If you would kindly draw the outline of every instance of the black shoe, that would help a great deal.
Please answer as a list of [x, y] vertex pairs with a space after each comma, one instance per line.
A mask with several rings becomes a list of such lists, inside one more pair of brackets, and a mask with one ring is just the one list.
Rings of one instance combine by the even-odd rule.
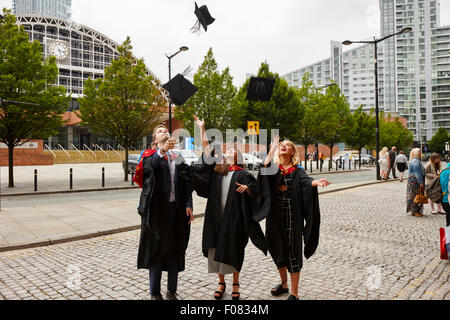
[[271, 294], [276, 297], [281, 296], [281, 295], [289, 293], [289, 289], [287, 288], [283, 288], [282, 285], [279, 285], [272, 289]]
[[[235, 300], [239, 300], [240, 298], [240, 292], [232, 292], [232, 299]], [[241, 285], [238, 283], [233, 283], [233, 286], [238, 287]]]
[[166, 299], [169, 300], [182, 300], [180, 296], [178, 295], [176, 291], [168, 291], [166, 294]]
[[163, 300], [163, 298], [161, 294], [160, 294], [153, 296], [152, 294], [151, 299], [151, 300], [155, 300], [159, 301]]
[[442, 215], [446, 215], [446, 213], [444, 212], [437, 212]]
[[290, 295], [287, 300], [299, 300], [299, 299], [292, 295]]
[[226, 283], [219, 283], [219, 286], [224, 286], [223, 291], [216, 291], [214, 295], [215, 299], [218, 300], [222, 299], [226, 289]]

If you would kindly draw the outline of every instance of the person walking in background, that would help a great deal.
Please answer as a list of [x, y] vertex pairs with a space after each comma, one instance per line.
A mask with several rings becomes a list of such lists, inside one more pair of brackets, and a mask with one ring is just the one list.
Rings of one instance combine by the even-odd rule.
[[[436, 178], [440, 174], [441, 168], [441, 158], [439, 154], [435, 153], [431, 155], [430, 159], [425, 168], [426, 176], [426, 188], [430, 183], [431, 185], [432, 180]], [[432, 214], [438, 214], [438, 212], [441, 214], [446, 214], [443, 211], [441, 204], [437, 203], [436, 205], [437, 207], [437, 211], [435, 211], [435, 203], [430, 199], [429, 198], [429, 202], [431, 209]]]
[[412, 214], [414, 216], [419, 217], [423, 217], [423, 204], [418, 204], [414, 202], [414, 200], [421, 190], [424, 190], [425, 174], [425, 168], [421, 161], [422, 154], [420, 148], [416, 148], [411, 151], [410, 158], [409, 175], [407, 187], [407, 212]]
[[380, 153], [380, 157], [379, 161], [381, 173], [381, 177], [383, 180], [387, 180], [388, 179], [389, 167], [390, 160], [389, 159], [388, 148], [386, 147], [384, 147]]
[[394, 148], [393, 146], [390, 152], [389, 150], [389, 168], [388, 179], [391, 171], [392, 171], [392, 175], [393, 179], [397, 179], [396, 174], [396, 169], [394, 164], [397, 156], [397, 149], [394, 145]]
[[395, 166], [398, 170], [400, 174], [400, 182], [403, 182], [404, 180], [404, 173], [408, 167], [407, 166], [408, 159], [407, 158], [404, 153], [404, 151], [400, 151], [398, 156], [396, 158], [394, 164], [394, 168]]
[[450, 210], [449, 199], [448, 194], [449, 196], [450, 165], [450, 161], [442, 172], [440, 176], [440, 182], [442, 190], [444, 194], [444, 197], [442, 202], [442, 206], [445, 211], [446, 215], [446, 226], [449, 227], [450, 225]]

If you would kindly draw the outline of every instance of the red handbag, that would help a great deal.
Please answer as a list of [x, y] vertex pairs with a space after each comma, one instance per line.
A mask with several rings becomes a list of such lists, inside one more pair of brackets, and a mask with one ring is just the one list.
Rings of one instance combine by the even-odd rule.
[[[448, 252], [447, 247], [447, 243], [446, 230], [445, 228], [441, 228], [440, 231], [440, 241], [441, 255], [441, 259], [444, 260], [449, 260]], [[448, 236], [450, 236], [449, 234]]]

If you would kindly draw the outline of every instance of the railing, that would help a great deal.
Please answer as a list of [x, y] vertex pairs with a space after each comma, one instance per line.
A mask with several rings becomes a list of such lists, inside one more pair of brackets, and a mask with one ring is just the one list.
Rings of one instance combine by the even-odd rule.
[[55, 154], [46, 143], [44, 146], [44, 148], [45, 148], [53, 155], [56, 160], [57, 156]]
[[96, 149], [97, 147], [99, 151], [101, 151], [107, 156], [108, 162], [110, 162], [110, 158], [109, 154], [104, 151], [99, 145], [95, 145]]
[[67, 155], [69, 163], [70, 163], [70, 158], [71, 160], [70, 154], [59, 144], [58, 143], [58, 148], [61, 150]]
[[73, 149], [77, 151], [81, 156], [84, 161], [85, 157], [84, 156], [73, 144], [71, 145]]
[[91, 153], [94, 157], [95, 162], [97, 158], [97, 155], [85, 144], [83, 144], [83, 148], [84, 148], [91, 152]]
[[119, 157], [121, 159], [122, 159], [122, 155], [108, 144], [107, 146], [107, 150], [115, 152]]

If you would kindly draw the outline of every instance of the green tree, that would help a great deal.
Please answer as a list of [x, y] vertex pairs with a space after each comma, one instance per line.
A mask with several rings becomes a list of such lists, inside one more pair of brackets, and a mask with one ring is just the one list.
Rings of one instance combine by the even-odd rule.
[[343, 142], [345, 133], [349, 128], [349, 120], [351, 123], [351, 115], [349, 103], [337, 85], [332, 85], [327, 90], [326, 96], [327, 96], [326, 102], [324, 106], [325, 116], [322, 124], [325, 129], [320, 140], [330, 148], [330, 168], [332, 165], [333, 149], [338, 143]]
[[[119, 55], [118, 59], [112, 61], [111, 65], [105, 69], [104, 79], [88, 79], [84, 85], [84, 97], [80, 99], [80, 115], [83, 125], [90, 127], [95, 133], [104, 134], [116, 140], [125, 150], [126, 167], [128, 167], [128, 157], [129, 149], [138, 141], [151, 133], [153, 129], [161, 120], [162, 108], [166, 107], [166, 103], [157, 84], [156, 79], [148, 72], [143, 59], [133, 58], [130, 38], [128, 37], [118, 49]], [[124, 180], [128, 182], [128, 175], [125, 170]]]
[[[62, 115], [67, 109], [69, 101], [64, 88], [56, 85], [58, 73], [55, 57], [44, 59], [42, 47], [38, 41], [30, 42], [28, 34], [23, 27], [16, 26], [16, 18], [7, 10], [3, 10], [4, 17], [0, 21], [0, 99], [4, 99], [0, 105], [0, 141], [6, 144], [8, 148], [9, 180], [9, 188], [14, 187], [13, 163], [14, 148], [32, 139], [45, 138], [57, 134], [58, 130], [62, 125]], [[22, 102], [16, 103], [10, 101]]]
[[247, 128], [247, 121], [259, 121], [261, 129], [278, 129], [281, 137], [290, 139], [296, 142], [298, 128], [303, 115], [303, 107], [297, 89], [288, 86], [288, 83], [277, 74], [270, 71], [268, 63], [262, 63], [257, 76], [265, 78], [275, 78], [275, 83], [273, 93], [271, 100], [266, 102], [247, 101], [247, 95], [250, 79], [245, 82], [239, 91], [237, 98], [237, 107], [246, 112], [244, 120], [241, 124], [242, 128]]
[[[362, 149], [374, 144], [376, 132], [375, 119], [373, 113], [367, 113], [363, 111], [363, 107], [361, 105], [349, 118], [346, 124], [343, 129], [343, 139], [346, 144], [351, 147], [359, 151], [359, 159], [361, 159], [361, 153]], [[359, 165], [361, 166], [361, 162]]]
[[442, 155], [445, 150], [445, 143], [449, 141], [449, 134], [446, 129], [441, 127], [437, 131], [429, 143], [429, 148], [430, 146], [431, 151], [439, 154]]
[[400, 121], [398, 117], [392, 121], [391, 119], [391, 115], [388, 113], [387, 118], [383, 112], [380, 115], [380, 149], [386, 147], [390, 148], [396, 146], [398, 150], [404, 149], [410, 147], [412, 144], [414, 139], [412, 134]]
[[[302, 105], [303, 112], [303, 116], [296, 127], [296, 139], [300, 144], [304, 146], [305, 156], [305, 160], [307, 157], [308, 146], [317, 143], [320, 139], [324, 137], [328, 129], [325, 120], [328, 116], [326, 111], [326, 107], [328, 103], [328, 97], [316, 90], [312, 81], [308, 73], [303, 76], [301, 89], [298, 89], [297, 93]], [[307, 168], [307, 162], [305, 161], [305, 170]]]
[[202, 63], [194, 77], [194, 85], [198, 88], [198, 92], [186, 102], [183, 106], [175, 108], [175, 116], [180, 120], [184, 122], [184, 128], [193, 134], [194, 128], [193, 115], [195, 114], [201, 119], [205, 119], [206, 125], [206, 129], [214, 128], [224, 132], [228, 129], [236, 129], [241, 123], [245, 112], [239, 108], [235, 102], [237, 90], [233, 85], [233, 79], [228, 68], [219, 73], [217, 63], [214, 58], [212, 48], [210, 48]]

